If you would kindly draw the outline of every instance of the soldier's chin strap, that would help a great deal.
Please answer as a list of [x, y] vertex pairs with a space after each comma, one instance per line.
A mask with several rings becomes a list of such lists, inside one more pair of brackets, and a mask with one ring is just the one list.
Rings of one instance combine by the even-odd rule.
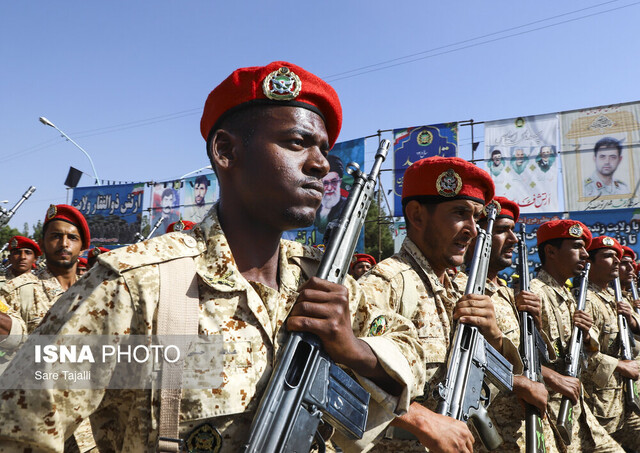
[[[198, 336], [198, 323], [199, 301], [195, 264], [192, 257], [186, 257], [159, 264], [160, 282], [157, 335], [161, 343], [169, 336], [172, 344], [176, 344], [176, 336], [181, 336], [187, 340]], [[179, 419], [182, 390], [183, 372], [185, 352], [188, 344], [179, 345], [181, 351], [180, 359], [173, 363], [163, 361], [160, 395], [160, 414], [158, 428], [158, 438], [157, 449], [158, 453], [175, 453], [183, 451], [183, 443], [179, 436]]]

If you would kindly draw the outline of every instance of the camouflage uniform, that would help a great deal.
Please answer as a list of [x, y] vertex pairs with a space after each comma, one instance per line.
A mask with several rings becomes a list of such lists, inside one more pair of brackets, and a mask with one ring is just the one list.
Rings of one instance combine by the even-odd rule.
[[[389, 305], [394, 310], [412, 321], [418, 330], [418, 335], [425, 352], [424, 368], [426, 372], [426, 383], [423, 396], [416, 400], [434, 412], [438, 403], [431, 393], [437, 384], [444, 380], [447, 370], [446, 361], [452, 335], [452, 315], [455, 304], [463, 293], [455, 283], [445, 274], [444, 284], [441, 284], [427, 260], [419, 249], [410, 239], [406, 238], [399, 253], [381, 262], [358, 281], [367, 295]], [[376, 452], [423, 452], [427, 450], [414, 437], [400, 429], [389, 427], [383, 439], [379, 441], [371, 451]], [[505, 336], [503, 340], [503, 354], [516, 362], [520, 361], [517, 349]]]
[[[570, 292], [564, 285], [560, 284], [542, 268], [537, 277], [530, 282], [530, 290], [541, 298], [542, 305], [541, 319], [543, 331], [552, 343], [558, 360], [546, 366], [563, 375], [565, 366], [563, 359], [567, 351], [572, 332], [573, 324], [572, 320], [575, 309], [575, 301]], [[624, 452], [599, 423], [585, 402], [584, 394], [582, 390], [580, 400], [573, 408], [573, 417], [574, 421], [571, 444], [563, 448], [568, 452]], [[554, 429], [563, 395], [548, 388], [549, 394], [548, 412], [551, 418], [551, 423]], [[588, 348], [585, 344], [585, 350], [597, 348], [597, 336], [593, 328], [590, 332], [592, 343]], [[591, 304], [587, 304], [585, 312], [592, 313]], [[562, 441], [558, 446], [562, 448]]]
[[[620, 357], [620, 341], [616, 302], [612, 288], [601, 289], [593, 284], [589, 284], [588, 300], [593, 308], [594, 328], [599, 334], [598, 338], [600, 346], [599, 351], [590, 356], [588, 369], [583, 374], [586, 401], [601, 425], [619, 442], [627, 448], [636, 448], [640, 446], [640, 417], [626, 404], [622, 378], [619, 374], [614, 372]], [[640, 322], [640, 316], [634, 314], [636, 321]]]
[[[215, 441], [221, 452], [237, 452], [246, 439], [252, 419], [273, 368], [276, 353], [286, 336], [282, 326], [297, 297], [297, 290], [308, 278], [307, 265], [317, 266], [321, 252], [295, 242], [281, 241], [279, 253], [279, 291], [254, 283], [256, 289], [240, 274], [214, 209], [196, 229], [179, 233], [171, 233], [100, 256], [97, 265], [64, 295], [53, 308], [39, 329], [40, 334], [69, 334], [150, 335], [156, 333], [159, 290], [159, 264], [176, 258], [193, 257], [197, 275], [199, 298], [199, 335], [222, 335], [224, 352], [219, 388], [203, 387], [182, 391], [179, 433], [184, 440], [205, 422], [221, 435]], [[100, 451], [137, 452], [155, 451], [158, 432], [158, 412], [159, 396], [157, 390], [107, 390], [33, 391], [21, 396], [14, 391], [5, 391], [1, 397], [0, 452], [17, 451], [16, 443], [38, 445], [37, 451], [54, 451], [60, 449], [65, 433], [72, 432], [79, 420], [90, 416]], [[420, 365], [421, 357], [413, 326], [407, 321], [381, 307], [366, 303], [354, 279], [344, 281], [349, 290], [354, 333], [362, 335], [370, 331], [373, 320], [381, 316], [386, 320], [386, 332], [381, 335], [361, 338], [372, 348], [384, 369], [404, 387], [400, 397], [390, 396], [365, 377], [358, 379], [371, 394], [370, 421], [380, 422], [380, 418], [390, 418], [407, 410], [410, 400], [423, 384]], [[18, 371], [20, 353], [5, 375]]]

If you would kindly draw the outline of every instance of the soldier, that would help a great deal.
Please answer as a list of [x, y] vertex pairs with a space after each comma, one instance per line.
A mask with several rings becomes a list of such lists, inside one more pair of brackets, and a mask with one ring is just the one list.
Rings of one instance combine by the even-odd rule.
[[447, 351], [450, 346], [454, 322], [459, 321], [476, 325], [491, 344], [505, 356], [521, 364], [517, 349], [510, 340], [503, 335], [497, 324], [492, 302], [487, 295], [464, 295], [448, 276], [447, 269], [461, 265], [467, 248], [477, 234], [476, 220], [485, 204], [494, 197], [494, 185], [488, 173], [463, 159], [455, 158], [430, 157], [416, 162], [405, 171], [402, 200], [407, 227], [407, 237], [398, 253], [379, 263], [368, 273], [358, 281], [366, 294], [387, 304], [414, 323], [427, 357], [423, 363], [427, 382], [423, 397], [411, 404], [408, 414], [394, 420], [381, 441], [373, 448], [373, 452], [424, 452], [426, 448], [433, 452], [472, 452], [473, 437], [466, 423], [435, 413], [436, 403], [431, 391], [445, 378]]
[[31, 274], [31, 271], [35, 266], [37, 258], [42, 255], [41, 249], [36, 242], [28, 238], [21, 236], [15, 236], [9, 240], [9, 258], [10, 266], [6, 273], [7, 281], [23, 274]]
[[568, 220], [554, 220], [542, 224], [537, 231], [537, 241], [541, 267], [536, 278], [531, 281], [530, 288], [532, 292], [540, 297], [542, 302], [541, 328], [552, 343], [557, 360], [542, 368], [544, 380], [550, 394], [548, 406], [552, 427], [556, 422], [563, 395], [567, 397], [573, 402], [573, 430], [571, 444], [565, 447], [568, 452], [623, 452], [621, 448], [599, 424], [584, 400], [583, 390], [579, 379], [564, 375], [564, 361], [574, 324], [584, 332], [585, 349], [597, 347], [593, 341], [598, 336], [590, 330], [593, 322], [591, 310], [579, 311], [575, 310], [576, 301], [564, 283], [567, 279], [578, 276], [583, 269], [588, 257], [586, 247], [590, 244], [592, 236], [587, 227], [578, 221]]
[[625, 295], [632, 307], [635, 305], [635, 301], [633, 297], [632, 286], [633, 284], [637, 288], [635, 265], [636, 254], [634, 250], [627, 246], [622, 246], [623, 254], [619, 264], [619, 272], [620, 282]]
[[350, 266], [350, 274], [357, 280], [374, 266], [375, 266], [376, 262], [375, 258], [373, 256], [366, 254], [362, 254], [356, 253], [354, 256]]
[[[493, 201], [498, 203], [500, 209], [493, 226], [491, 255], [489, 261], [485, 292], [493, 302], [498, 326], [505, 335], [514, 345], [519, 346], [520, 340], [520, 331], [518, 311], [526, 311], [532, 314], [539, 328], [541, 304], [540, 298], [531, 292], [520, 291], [515, 295], [502, 279], [498, 278], [498, 273], [512, 264], [514, 249], [518, 241], [514, 229], [519, 216], [519, 206], [514, 202], [504, 197], [495, 197]], [[504, 441], [499, 447], [501, 452], [518, 452], [526, 449], [523, 401], [536, 406], [544, 416], [546, 410], [548, 394], [544, 384], [532, 381], [521, 375], [515, 375], [513, 382], [513, 393], [499, 392], [489, 406], [488, 413]], [[549, 453], [560, 451], [547, 417], [543, 421], [545, 450]], [[461, 288], [467, 286], [467, 276], [460, 272], [455, 280]], [[467, 264], [472, 260], [473, 242], [467, 253]], [[478, 222], [482, 228], [486, 228], [487, 220], [485, 215]], [[488, 451], [478, 443], [474, 446], [476, 451]]]
[[79, 257], [77, 266], [76, 271], [77, 275], [80, 276], [84, 275], [88, 269], [88, 262], [87, 258]]
[[[98, 264], [54, 306], [39, 333], [76, 334], [153, 335], [160, 329], [156, 314], [166, 301], [179, 317], [186, 304], [181, 300], [162, 301], [163, 281], [170, 281], [173, 260], [194, 268], [178, 277], [192, 282], [196, 305], [195, 326], [200, 335], [223, 337], [224, 361], [213, 372], [223, 381], [216, 387], [200, 387], [177, 394], [178, 407], [166, 408], [158, 390], [43, 390], [19, 396], [17, 392], [7, 391], [1, 395], [0, 453], [29, 445], [35, 452], [59, 449], [64, 438], [81, 419], [91, 416], [100, 451], [177, 451], [182, 443], [187, 451], [239, 452], [276, 361], [276, 352], [286, 337], [286, 330], [316, 333], [333, 360], [350, 368], [371, 394], [369, 420], [376, 424], [405, 411], [423, 380], [420, 364], [423, 359], [412, 324], [384, 308], [367, 302], [353, 279], [347, 278], [344, 286], [313, 277], [321, 255], [318, 250], [280, 238], [284, 231], [311, 225], [322, 198], [322, 179], [329, 167], [326, 156], [336, 140], [341, 126], [341, 107], [336, 93], [327, 83], [296, 65], [277, 61], [266, 66], [237, 69], [211, 92], [205, 104], [200, 128], [220, 184], [220, 199], [202, 223], [191, 230], [171, 233], [98, 256]], [[20, 376], [19, 358], [27, 356], [24, 347], [1, 378]]]
[[633, 313], [632, 306], [625, 300], [616, 304], [614, 290], [608, 286], [618, 275], [619, 261], [623, 254], [623, 249], [616, 239], [606, 236], [601, 236], [593, 239], [588, 249], [591, 268], [589, 275], [589, 285], [588, 300], [593, 310], [592, 314], [594, 319], [593, 330], [598, 334], [599, 350], [589, 356], [588, 367], [583, 373], [582, 380], [586, 394], [586, 400], [590, 408], [600, 423], [614, 439], [627, 449], [637, 448], [640, 444], [640, 418], [625, 402], [625, 395], [623, 389], [623, 377], [637, 380], [640, 375], [640, 367], [636, 360], [619, 360], [620, 350], [619, 328], [617, 317], [619, 313], [624, 315], [632, 332], [640, 334], [640, 316]]

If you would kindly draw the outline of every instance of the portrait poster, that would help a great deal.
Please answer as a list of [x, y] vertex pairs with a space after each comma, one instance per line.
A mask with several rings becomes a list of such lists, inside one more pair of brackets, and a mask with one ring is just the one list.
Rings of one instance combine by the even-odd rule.
[[418, 160], [432, 156], [451, 157], [457, 156], [458, 140], [458, 123], [444, 123], [432, 125], [393, 130], [394, 139], [394, 216], [402, 217], [402, 185], [404, 173], [409, 166]]
[[219, 196], [217, 179], [214, 173], [209, 174], [204, 174], [189, 178], [183, 180], [182, 191], [182, 198], [184, 202], [182, 209], [182, 219], [198, 223], [202, 221]]
[[151, 216], [150, 223], [152, 230], [162, 218], [162, 221], [151, 237], [156, 237], [165, 233], [168, 226], [180, 219], [181, 212], [180, 207], [180, 196], [182, 184], [181, 180], [163, 182], [154, 184], [151, 197]]
[[556, 114], [522, 117], [489, 122], [485, 123], [485, 168], [491, 175], [496, 187], [496, 195], [506, 197], [516, 202], [523, 213], [538, 212], [553, 212], [561, 209], [558, 193], [559, 169], [560, 162], [557, 157], [558, 141], [558, 122]]
[[96, 246], [106, 246], [120, 244], [129, 244], [135, 242], [135, 234], [140, 231], [143, 211], [144, 183], [138, 184], [128, 184], [104, 186], [78, 187], [73, 189], [72, 205], [78, 209], [86, 219], [91, 233], [91, 245]]
[[[323, 179], [324, 193], [321, 206], [316, 213], [314, 224], [310, 227], [287, 231], [284, 234], [283, 238], [297, 241], [311, 246], [323, 244], [324, 235], [330, 222], [337, 222], [346, 203], [354, 178], [347, 171], [348, 163], [355, 162], [365, 174], [369, 169], [365, 167], [365, 145], [363, 137], [349, 141], [336, 143], [328, 155], [329, 165], [329, 172]], [[356, 250], [364, 251], [364, 235], [361, 234]]]
[[560, 114], [562, 158], [563, 162], [566, 205], [566, 210], [595, 210], [640, 207], [640, 200], [637, 193], [640, 173], [640, 150], [638, 146], [640, 142], [639, 103], [629, 103], [565, 112]]

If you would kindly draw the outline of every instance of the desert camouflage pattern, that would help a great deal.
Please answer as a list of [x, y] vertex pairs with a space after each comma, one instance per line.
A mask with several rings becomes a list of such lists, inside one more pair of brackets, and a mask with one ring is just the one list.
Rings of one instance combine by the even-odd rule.
[[[416, 400], [434, 412], [438, 403], [433, 396], [433, 390], [446, 376], [446, 361], [452, 335], [452, 314], [456, 302], [463, 295], [464, 287], [460, 287], [445, 274], [444, 283], [440, 282], [424, 255], [410, 239], [406, 238], [399, 252], [391, 257], [379, 263], [358, 281], [368, 296], [388, 305], [393, 310], [412, 321], [418, 331], [420, 342], [424, 350], [425, 358], [423, 365], [426, 375], [424, 395]], [[383, 437], [371, 451], [376, 452], [423, 452], [428, 450], [415, 439], [403, 439], [408, 433], [390, 426]], [[503, 353], [521, 365], [515, 345], [505, 337]]]
[[[317, 266], [321, 252], [294, 242], [281, 241], [279, 259], [280, 291], [261, 291], [262, 299], [251, 284], [240, 275], [217, 217], [217, 209], [212, 209], [210, 216], [196, 229], [184, 232], [171, 233], [100, 256], [96, 265], [58, 301], [42, 323], [38, 333], [51, 334], [151, 335], [155, 333], [160, 281], [158, 266], [166, 261], [182, 257], [193, 257], [198, 277], [199, 300], [199, 334], [222, 335], [224, 342], [223, 368], [211, 371], [219, 373], [222, 383], [219, 388], [183, 391], [180, 414], [180, 435], [183, 439], [205, 422], [220, 432], [221, 442], [215, 446], [221, 452], [237, 452], [245, 440], [254, 414], [273, 367], [276, 354], [285, 337], [284, 321], [297, 297], [297, 289], [310, 277], [303, 269]], [[99, 450], [131, 453], [156, 451], [159, 403], [158, 390], [132, 390], [6, 391], [1, 394], [0, 452], [59, 452], [64, 441], [82, 420], [90, 416]], [[387, 372], [405, 387], [400, 397], [391, 396], [367, 379], [359, 378], [372, 397], [369, 421], [381, 423], [405, 412], [411, 399], [423, 384], [422, 373], [412, 373], [422, 361], [413, 326], [401, 317], [387, 311], [385, 307], [367, 302], [354, 280], [349, 278], [345, 283], [349, 290], [354, 332], [370, 345]], [[367, 336], [373, 320], [380, 316], [386, 319], [386, 332], [377, 336]], [[21, 372], [20, 352], [7, 370], [8, 374]]]
[[[630, 409], [626, 403], [621, 376], [615, 372], [620, 353], [620, 339], [615, 296], [612, 288], [600, 288], [590, 282], [587, 296], [593, 308], [594, 329], [599, 335], [598, 339], [600, 346], [598, 351], [589, 356], [588, 369], [583, 372], [583, 383], [585, 390], [585, 400], [602, 426], [617, 440], [625, 439], [624, 447], [637, 447], [640, 443], [640, 417]], [[639, 316], [634, 312], [633, 317], [640, 323]], [[635, 443], [628, 443], [632, 438]]]
[[[542, 268], [536, 278], [531, 281], [529, 290], [540, 297], [542, 305], [542, 329], [552, 343], [555, 351], [556, 359], [546, 366], [563, 375], [565, 366], [563, 360], [567, 350], [567, 345], [571, 338], [573, 319], [576, 303], [571, 293], [567, 287], [559, 283]], [[606, 431], [599, 423], [585, 402], [584, 389], [582, 389], [579, 403], [573, 406], [573, 431], [571, 444], [565, 447], [561, 441], [557, 443], [561, 451], [572, 452], [616, 452], [623, 453], [623, 449]], [[551, 424], [554, 429], [563, 395], [546, 386], [549, 393], [548, 414]], [[588, 355], [598, 349], [597, 335], [593, 328], [589, 332], [591, 339], [590, 345], [584, 347], [585, 351]], [[585, 312], [594, 313], [591, 304], [587, 302]]]

